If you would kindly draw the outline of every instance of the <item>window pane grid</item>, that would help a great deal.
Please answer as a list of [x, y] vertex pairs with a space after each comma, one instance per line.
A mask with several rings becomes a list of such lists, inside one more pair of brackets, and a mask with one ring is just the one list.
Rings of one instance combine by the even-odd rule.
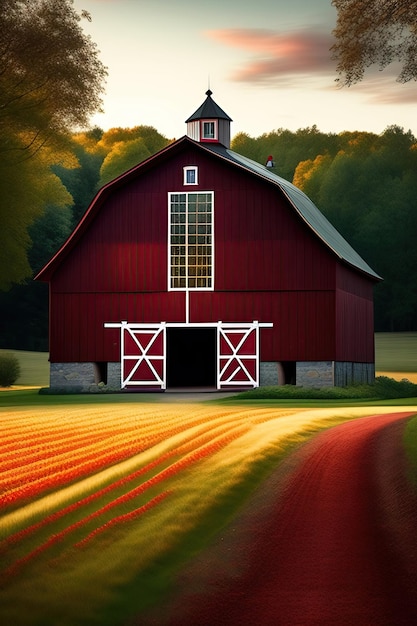
[[212, 193], [186, 193], [184, 194], [171, 194], [170, 213], [170, 284], [172, 289], [203, 289], [212, 288], [212, 221], [213, 217], [212, 210]]

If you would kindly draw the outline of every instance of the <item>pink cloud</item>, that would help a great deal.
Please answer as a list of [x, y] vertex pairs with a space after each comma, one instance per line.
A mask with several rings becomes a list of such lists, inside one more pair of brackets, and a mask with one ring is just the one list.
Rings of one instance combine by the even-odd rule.
[[282, 33], [274, 31], [259, 29], [230, 29], [222, 30], [208, 31], [206, 35], [226, 45], [241, 48], [252, 54], [252, 58], [240, 69], [235, 72], [232, 77], [235, 81], [248, 82], [260, 82], [287, 81], [293, 77], [303, 75], [318, 76], [335, 74], [335, 63], [331, 58], [330, 48], [334, 42], [331, 35], [311, 30], [306, 30], [290, 33]]

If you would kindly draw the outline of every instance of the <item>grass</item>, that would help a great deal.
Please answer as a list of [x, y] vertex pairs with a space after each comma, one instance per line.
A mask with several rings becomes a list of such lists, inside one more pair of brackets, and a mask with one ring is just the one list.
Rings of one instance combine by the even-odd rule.
[[49, 354], [46, 352], [34, 352], [18, 350], [14, 350], [0, 349], [0, 353], [11, 353], [15, 355], [19, 361], [21, 368], [20, 375], [16, 383], [18, 386], [39, 387], [49, 386]]
[[403, 332], [401, 333], [376, 333], [375, 338], [376, 372], [417, 373], [417, 332]]

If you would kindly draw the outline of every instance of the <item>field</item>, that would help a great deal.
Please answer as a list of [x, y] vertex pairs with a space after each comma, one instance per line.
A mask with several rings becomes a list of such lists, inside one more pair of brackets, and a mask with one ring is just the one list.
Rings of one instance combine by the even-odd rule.
[[401, 333], [376, 333], [375, 340], [376, 369], [378, 374], [385, 374], [397, 379], [403, 378], [407, 378], [413, 382], [417, 383], [417, 333], [410, 332], [408, 333], [405, 332]]
[[[169, 596], [172, 582], [177, 572], [226, 528], [252, 495], [290, 451], [319, 431], [360, 416], [392, 412], [393, 402], [372, 406], [335, 406], [319, 404], [226, 405], [213, 403], [187, 404], [150, 403], [145, 396], [68, 397], [40, 396], [34, 390], [1, 392], [0, 481], [0, 618], [2, 623], [20, 626], [100, 626], [137, 623], [146, 625], [147, 610], [155, 605], [162, 606]], [[36, 386], [30, 378], [31, 364], [24, 386]], [[417, 411], [416, 401], [411, 400], [406, 410]], [[396, 363], [396, 371], [401, 371], [401, 363]], [[397, 402], [405, 410], [406, 402]]]

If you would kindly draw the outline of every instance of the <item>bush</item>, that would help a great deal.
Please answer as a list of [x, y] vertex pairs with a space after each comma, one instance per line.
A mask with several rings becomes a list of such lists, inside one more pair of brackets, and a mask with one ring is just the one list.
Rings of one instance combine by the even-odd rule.
[[392, 398], [390, 399], [399, 398], [417, 397], [417, 385], [405, 378], [404, 378], [399, 381], [393, 379], [385, 376], [380, 376], [375, 379], [375, 387], [378, 397], [385, 399]]
[[5, 387], [9, 387], [16, 382], [20, 375], [20, 365], [18, 360], [16, 356], [11, 353], [4, 353], [0, 355], [0, 386]]
[[353, 385], [345, 387], [312, 388], [292, 385], [261, 387], [239, 394], [239, 399], [258, 400], [262, 399], [267, 400], [275, 400], [292, 399], [297, 400], [304, 399], [308, 400], [312, 399], [323, 400], [350, 400], [391, 399], [398, 398], [417, 397], [417, 385], [406, 379], [399, 381], [384, 376], [376, 377], [374, 384]]

